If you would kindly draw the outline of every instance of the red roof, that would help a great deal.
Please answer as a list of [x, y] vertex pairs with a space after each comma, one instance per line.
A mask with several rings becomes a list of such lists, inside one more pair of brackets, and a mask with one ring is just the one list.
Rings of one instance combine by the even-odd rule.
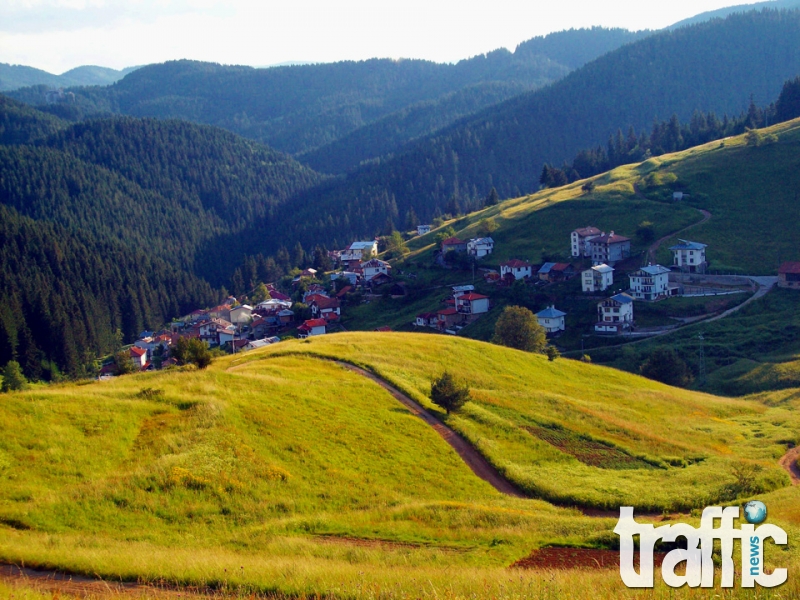
[[452, 298], [448, 298], [443, 302], [447, 305], [455, 306], [455, 299], [451, 297]]
[[467, 243], [463, 241], [456, 237], [452, 237], [442, 241], [442, 245], [462, 245]]
[[501, 266], [504, 266], [512, 268], [523, 268], [530, 267], [531, 264], [521, 260], [517, 259], [512, 259], [504, 263], [501, 263]]
[[314, 319], [308, 320], [304, 322], [303, 326], [310, 328], [319, 327], [325, 326], [327, 322], [324, 318]]
[[146, 354], [146, 350], [135, 346], [132, 346], [130, 350], [131, 355], [134, 355], [140, 357]]
[[800, 274], [800, 262], [784, 262], [780, 267], [778, 271], [779, 274]]
[[272, 299], [288, 301], [292, 299], [288, 295], [272, 290], [270, 290], [270, 295]]
[[580, 237], [585, 237], [589, 235], [597, 235], [602, 232], [596, 227], [588, 226], [588, 227], [576, 229], [575, 231]]
[[459, 314], [456, 308], [448, 308], [437, 311], [438, 316], [439, 315], [450, 315]]
[[572, 267], [572, 265], [567, 263], [556, 263], [551, 267], [550, 271], [563, 271], [571, 267]]
[[334, 312], [329, 312], [331, 313], [327, 313], [324, 315], [324, 319], [328, 321], [335, 321], [339, 319], [339, 315]]
[[388, 326], [383, 326], [375, 329], [376, 332], [390, 332], [392, 331], [390, 327]]
[[347, 285], [339, 291], [336, 295], [339, 299], [345, 295], [353, 289], [353, 285]]
[[470, 301], [483, 299], [487, 299], [488, 297], [484, 295], [479, 294], [472, 292], [459, 296], [458, 300], [465, 300]]
[[435, 317], [437, 313], [424, 313], [417, 315], [417, 318], [421, 318], [425, 320], [428, 320]]
[[340, 302], [338, 298], [314, 297], [319, 299], [314, 299], [313, 303], [317, 305], [320, 309], [339, 308], [340, 306]]
[[623, 236], [617, 235], [613, 233], [605, 235], [592, 239], [591, 242], [592, 244], [599, 243], [608, 245], [609, 244], [620, 243], [628, 241], [631, 239]]

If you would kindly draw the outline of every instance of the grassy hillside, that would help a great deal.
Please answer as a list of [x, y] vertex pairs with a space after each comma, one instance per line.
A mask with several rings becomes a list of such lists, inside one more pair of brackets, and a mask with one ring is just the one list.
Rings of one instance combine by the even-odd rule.
[[[757, 473], [752, 485], [773, 493], [756, 494], [770, 505], [770, 519], [798, 533], [797, 494], [774, 464], [788, 440], [797, 441], [796, 398], [771, 407], [764, 403], [735, 401], [673, 389], [612, 370], [563, 360], [551, 363], [538, 356], [454, 338], [396, 334], [338, 334], [221, 359], [206, 371], [180, 371], [124, 377], [109, 382], [45, 387], [4, 396], [0, 409], [0, 559], [131, 579], [200, 583], [235, 589], [305, 593], [327, 591], [347, 597], [464, 597], [474, 594], [501, 597], [576, 597], [591, 586], [602, 597], [614, 597], [620, 586], [616, 572], [556, 576], [505, 570], [506, 565], [545, 544], [600, 545], [612, 544], [614, 519], [596, 519], [540, 501], [504, 497], [473, 475], [445, 442], [374, 383], [318, 356], [343, 358], [369, 366], [424, 404], [429, 378], [446, 366], [472, 385], [475, 401], [447, 420], [522, 488], [562, 500], [615, 508], [628, 500], [641, 507], [696, 506], [737, 495], [735, 473]], [[776, 558], [782, 564], [797, 560], [795, 549]]]

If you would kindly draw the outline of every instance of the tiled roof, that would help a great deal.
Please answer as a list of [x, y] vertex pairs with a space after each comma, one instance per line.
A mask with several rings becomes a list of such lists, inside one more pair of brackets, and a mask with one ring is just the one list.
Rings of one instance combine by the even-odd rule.
[[557, 318], [562, 317], [567, 314], [553, 307], [555, 306], [551, 306], [547, 308], [537, 313], [536, 312], [536, 317], [541, 318]]
[[631, 303], [634, 301], [632, 297], [624, 293], [622, 293], [611, 297], [610, 299], [615, 301], [621, 304], [626, 304]]
[[484, 299], [488, 298], [487, 296], [472, 292], [461, 295], [458, 299], [459, 301], [464, 300], [470, 301]]
[[527, 268], [532, 266], [525, 261], [517, 259], [512, 259], [508, 261], [500, 264], [501, 267], [518, 268]]
[[678, 239], [680, 243], [669, 248], [671, 250], [701, 250], [707, 247], [707, 245], [701, 243]]
[[598, 228], [589, 226], [588, 227], [576, 229], [575, 231], [579, 236], [584, 237], [591, 235], [598, 235], [602, 232]]
[[461, 245], [467, 243], [463, 241], [456, 237], [452, 237], [442, 241], [442, 245]]
[[780, 267], [778, 271], [779, 274], [800, 274], [800, 262], [784, 262]]

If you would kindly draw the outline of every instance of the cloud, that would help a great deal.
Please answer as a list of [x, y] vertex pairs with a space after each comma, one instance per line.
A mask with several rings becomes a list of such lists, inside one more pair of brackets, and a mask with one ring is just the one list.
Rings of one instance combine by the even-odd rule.
[[32, 34], [113, 28], [125, 23], [136, 23], [145, 25], [164, 17], [200, 13], [212, 16], [226, 16], [232, 14], [231, 4], [214, 0], [196, 1], [184, 0], [5, 0], [0, 5], [0, 31], [15, 34]]

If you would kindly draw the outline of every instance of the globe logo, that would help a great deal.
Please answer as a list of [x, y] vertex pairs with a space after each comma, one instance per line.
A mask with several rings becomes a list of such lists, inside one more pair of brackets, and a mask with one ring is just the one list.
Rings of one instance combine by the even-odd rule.
[[748, 523], [755, 524], [755, 525], [763, 523], [766, 519], [767, 515], [767, 509], [764, 503], [759, 501], [750, 501], [744, 506], [745, 517]]

